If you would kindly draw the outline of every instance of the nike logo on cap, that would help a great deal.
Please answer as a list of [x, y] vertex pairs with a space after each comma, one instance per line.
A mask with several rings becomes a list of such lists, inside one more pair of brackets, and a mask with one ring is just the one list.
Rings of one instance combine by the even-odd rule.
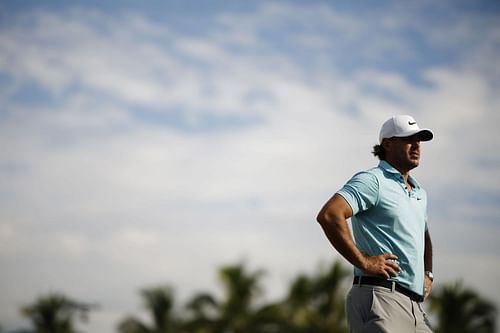
[[415, 122], [408, 121], [408, 124], [410, 125], [414, 125], [417, 123]]

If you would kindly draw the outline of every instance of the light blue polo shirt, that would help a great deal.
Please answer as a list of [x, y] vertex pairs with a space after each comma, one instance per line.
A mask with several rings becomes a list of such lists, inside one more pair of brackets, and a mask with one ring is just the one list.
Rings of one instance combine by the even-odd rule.
[[[353, 214], [351, 220], [354, 239], [360, 251], [370, 256], [391, 253], [399, 257], [397, 261], [401, 268], [400, 274], [393, 279], [403, 286], [423, 296], [424, 282], [424, 235], [427, 228], [427, 196], [425, 191], [413, 177], [408, 178], [413, 187], [411, 191], [407, 191], [403, 176], [386, 161], [381, 161], [377, 167], [355, 174], [337, 193], [344, 197], [351, 207]], [[354, 267], [354, 275], [366, 275], [358, 267]]]

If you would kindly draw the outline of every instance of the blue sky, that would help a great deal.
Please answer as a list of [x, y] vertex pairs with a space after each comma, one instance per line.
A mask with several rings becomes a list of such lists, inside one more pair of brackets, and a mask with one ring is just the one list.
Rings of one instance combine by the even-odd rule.
[[53, 289], [101, 305], [83, 329], [94, 332], [111, 333], [121, 317], [141, 310], [138, 289], [161, 283], [174, 284], [180, 301], [201, 290], [217, 291], [215, 268], [221, 265], [246, 260], [250, 267], [268, 269], [265, 282], [269, 297], [280, 297], [292, 276], [337, 258], [314, 219], [324, 202], [354, 173], [378, 163], [370, 153], [382, 122], [393, 114], [412, 114], [422, 126], [433, 129], [436, 139], [423, 145], [423, 161], [414, 174], [429, 192], [429, 222], [435, 245], [435, 272], [439, 282], [462, 280], [500, 304], [500, 293], [495, 283], [500, 279], [500, 247], [497, 240], [500, 229], [500, 145], [496, 133], [500, 123], [498, 90], [500, 83], [500, 5], [495, 1], [422, 1], [404, 4], [397, 1], [358, 2], [354, 5], [339, 1], [201, 1], [45, 2], [12, 1], [0, 3], [0, 259], [0, 325], [9, 328], [25, 325], [16, 308]]

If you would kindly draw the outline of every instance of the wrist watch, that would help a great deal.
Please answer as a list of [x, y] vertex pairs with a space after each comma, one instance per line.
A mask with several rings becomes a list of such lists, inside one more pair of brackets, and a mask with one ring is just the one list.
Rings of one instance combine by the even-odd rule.
[[434, 280], [434, 276], [432, 272], [430, 271], [425, 271], [425, 275], [433, 282]]

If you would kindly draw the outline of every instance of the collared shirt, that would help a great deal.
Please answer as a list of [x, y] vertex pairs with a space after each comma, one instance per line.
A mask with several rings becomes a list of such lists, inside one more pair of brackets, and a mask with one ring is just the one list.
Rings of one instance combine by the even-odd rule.
[[[362, 253], [372, 256], [391, 252], [399, 258], [395, 261], [401, 268], [399, 275], [393, 279], [401, 285], [423, 296], [424, 282], [424, 248], [425, 244], [424, 235], [427, 228], [427, 196], [425, 191], [413, 177], [409, 176], [409, 181], [412, 186], [411, 192], [407, 190], [404, 178], [401, 173], [385, 161], [381, 161], [377, 167], [355, 174], [337, 193], [344, 197], [352, 209], [353, 215], [351, 219], [354, 240]], [[354, 266], [354, 274], [359, 276], [366, 275], [360, 268]]]

